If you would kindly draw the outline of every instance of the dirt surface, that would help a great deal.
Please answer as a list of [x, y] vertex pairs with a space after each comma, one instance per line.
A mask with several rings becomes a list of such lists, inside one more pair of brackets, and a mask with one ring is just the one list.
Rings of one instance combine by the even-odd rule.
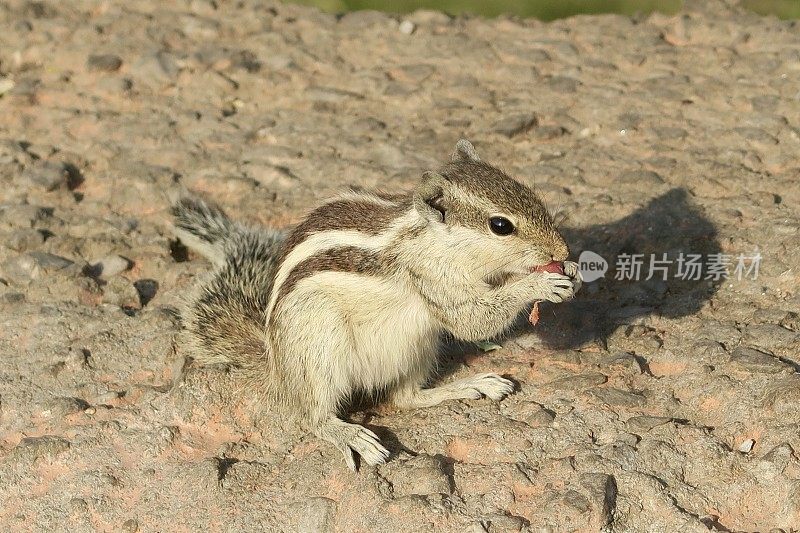
[[[800, 529], [800, 296], [800, 184], [800, 36], [795, 23], [743, 13], [719, 3], [698, 2], [676, 17], [583, 16], [546, 24], [531, 20], [450, 18], [430, 11], [399, 18], [366, 11], [338, 17], [307, 8], [257, 1], [124, 1], [21, 2], [0, 2], [0, 529], [6, 531], [619, 531], [759, 531]], [[605, 279], [588, 284], [575, 302], [543, 308], [537, 329], [524, 324], [486, 355], [474, 346], [453, 346], [444, 357], [442, 380], [493, 370], [516, 378], [520, 390], [502, 402], [464, 401], [408, 413], [377, 405], [351, 415], [377, 432], [394, 454], [388, 464], [351, 473], [336, 450], [254, 404], [225, 369], [195, 368], [175, 341], [175, 303], [208, 264], [170, 239], [167, 212], [170, 194], [183, 187], [210, 195], [243, 221], [286, 226], [335, 190], [350, 185], [402, 190], [447, 157], [459, 137], [471, 139], [482, 156], [539, 188], [552, 209], [569, 213], [564, 229], [575, 255], [590, 249], [613, 263]], [[758, 279], [678, 280], [615, 281], [615, 257], [622, 253], [751, 254], [763, 255]]]

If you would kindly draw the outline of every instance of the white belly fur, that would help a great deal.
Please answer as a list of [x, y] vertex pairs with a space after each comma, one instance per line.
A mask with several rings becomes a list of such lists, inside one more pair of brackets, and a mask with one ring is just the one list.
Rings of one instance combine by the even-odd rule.
[[355, 387], [371, 390], [389, 387], [401, 381], [403, 377], [429, 371], [435, 360], [439, 333], [438, 327], [420, 297], [399, 281], [342, 272], [321, 272], [301, 281], [294, 290], [308, 294], [313, 291], [315, 300], [324, 295], [327, 305], [334, 308], [329, 310], [339, 316], [345, 334], [343, 339], [347, 346], [343, 353], [334, 356], [343, 360], [332, 361], [339, 378]]

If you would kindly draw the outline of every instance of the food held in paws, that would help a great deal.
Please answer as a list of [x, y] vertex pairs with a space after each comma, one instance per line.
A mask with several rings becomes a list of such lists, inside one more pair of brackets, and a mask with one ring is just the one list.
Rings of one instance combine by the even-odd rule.
[[539, 320], [539, 303], [538, 301], [534, 303], [533, 307], [529, 316], [529, 321], [531, 325], [536, 326]]
[[[555, 273], [563, 275], [565, 274], [562, 262], [554, 261], [553, 262], [543, 265], [538, 266], [533, 269], [534, 272], [544, 272]], [[536, 327], [540, 317], [539, 312], [539, 302], [535, 302], [529, 316], [529, 322]]]
[[547, 272], [560, 274], [564, 275], [565, 274], [562, 262], [554, 261], [545, 265], [538, 266], [534, 268], [534, 272]]

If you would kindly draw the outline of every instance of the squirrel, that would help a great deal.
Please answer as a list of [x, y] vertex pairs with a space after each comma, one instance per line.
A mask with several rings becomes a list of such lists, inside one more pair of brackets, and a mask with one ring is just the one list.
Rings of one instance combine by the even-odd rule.
[[[302, 420], [314, 434], [340, 449], [349, 468], [356, 471], [356, 454], [369, 465], [384, 463], [390, 454], [373, 431], [341, 418], [343, 406], [354, 393], [381, 394], [399, 408], [426, 408], [448, 400], [488, 398], [498, 401], [513, 392], [513, 382], [491, 372], [427, 388], [436, 366], [438, 347], [443, 331], [463, 341], [478, 341], [501, 335], [530, 303], [537, 301], [562, 302], [571, 299], [582, 284], [576, 263], [566, 261], [570, 250], [536, 192], [480, 159], [470, 142], [460, 139], [450, 161], [439, 170], [425, 172], [417, 186], [406, 195], [350, 190], [323, 203], [290, 231], [243, 225], [232, 220], [218, 207], [189, 195], [172, 205], [175, 235], [186, 245], [209, 259], [215, 266], [188, 297], [181, 315], [187, 349], [198, 364], [225, 364], [241, 368], [251, 387]], [[564, 262], [564, 274], [533, 270], [554, 261]]]

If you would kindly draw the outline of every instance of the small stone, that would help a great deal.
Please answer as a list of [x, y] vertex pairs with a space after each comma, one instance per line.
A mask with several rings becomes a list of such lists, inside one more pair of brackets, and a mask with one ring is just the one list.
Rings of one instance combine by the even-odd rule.
[[25, 301], [25, 294], [18, 292], [7, 292], [0, 297], [0, 301], [11, 304], [20, 303]]
[[39, 161], [27, 167], [22, 174], [22, 179], [34, 184], [42, 187], [47, 191], [52, 191], [58, 188], [67, 181], [68, 174], [63, 164], [46, 161]]
[[597, 372], [587, 372], [587, 373], [560, 378], [550, 382], [548, 386], [554, 390], [571, 391], [581, 390], [591, 388], [606, 383], [608, 379], [604, 374]]
[[540, 427], [547, 426], [553, 422], [555, 418], [554, 413], [536, 403], [532, 402], [518, 401], [506, 407], [505, 413], [515, 420], [523, 422], [532, 427]]
[[31, 101], [31, 100], [35, 101], [38, 93], [42, 85], [41, 79], [37, 77], [32, 77], [28, 78], [22, 78], [18, 79], [15, 86], [8, 94]]
[[25, 228], [16, 230], [10, 233], [6, 240], [6, 245], [15, 251], [22, 252], [35, 248], [44, 243], [44, 235], [40, 231], [30, 228]]
[[136, 81], [149, 86], [157, 85], [175, 80], [181, 68], [175, 56], [169, 52], [165, 51], [161, 51], [155, 54], [143, 57], [134, 63], [130, 65], [130, 74]]
[[224, 103], [222, 109], [222, 115], [225, 117], [229, 117], [234, 115], [240, 111], [245, 105], [243, 101], [237, 98], [234, 98]]
[[414, 23], [406, 19], [401, 22], [398, 28], [401, 33], [407, 35], [411, 35], [415, 31], [416, 27]]
[[95, 261], [90, 264], [89, 269], [91, 273], [91, 277], [103, 277], [105, 278], [115, 276], [133, 267], [133, 262], [127, 258], [114, 254]]
[[87, 470], [83, 470], [78, 477], [77, 481], [91, 486], [96, 489], [108, 489], [121, 487], [122, 483], [120, 479], [111, 473], [109, 469], [101, 467]]
[[762, 349], [769, 349], [779, 353], [781, 347], [787, 347], [792, 345], [800, 340], [800, 334], [777, 324], [749, 324], [744, 331], [744, 341], [749, 344], [757, 346]]
[[322, 533], [333, 531], [334, 521], [334, 516], [336, 512], [336, 501], [323, 497], [315, 497], [293, 505], [292, 507], [299, 519], [295, 530], [301, 533]]
[[14, 81], [8, 78], [2, 78], [0, 81], [0, 97], [9, 92], [13, 89], [15, 85]]
[[630, 408], [642, 406], [646, 403], [645, 397], [640, 394], [611, 387], [607, 388], [597, 388], [592, 390], [591, 394], [603, 402], [611, 406], [616, 406]]
[[74, 264], [73, 261], [60, 256], [45, 252], [35, 251], [29, 254], [39, 267], [47, 271], [54, 271], [66, 268]]
[[70, 442], [61, 437], [50, 435], [46, 435], [38, 437], [26, 437], [13, 449], [10, 455], [15, 459], [28, 462], [32, 462], [39, 458], [52, 458], [66, 451], [70, 448]]
[[603, 473], [588, 473], [582, 475], [580, 479], [581, 484], [586, 490], [587, 496], [592, 508], [593, 525], [602, 528], [607, 525], [612, 521], [617, 498], [617, 486], [615, 478], [611, 475]]
[[393, 461], [381, 468], [382, 475], [388, 479], [392, 485], [394, 497], [400, 497], [415, 495], [425, 496], [432, 494], [451, 494], [451, 488], [449, 480], [443, 470], [442, 462], [438, 458], [425, 454], [420, 454], [406, 461], [400, 460]]
[[537, 124], [537, 118], [534, 114], [528, 113], [523, 113], [502, 118], [493, 124], [492, 130], [505, 136], [510, 138], [525, 132]]
[[89, 407], [84, 410], [84, 413], [88, 415], [92, 415], [96, 414], [97, 410], [95, 407]]
[[639, 442], [641, 440], [639, 436], [627, 432], [623, 432], [616, 435], [616, 442], [613, 444], [618, 447], [622, 445], [628, 447], [632, 447], [636, 446]]
[[739, 445], [738, 450], [743, 453], [750, 453], [752, 450], [754, 446], [755, 442], [753, 439], [748, 439], [744, 441]]
[[27, 33], [33, 30], [33, 26], [29, 21], [25, 20], [18, 20], [13, 26], [15, 30], [21, 33]]
[[771, 450], [762, 457], [762, 461], [766, 462], [770, 464], [781, 472], [788, 466], [794, 456], [794, 449], [788, 443], [784, 443], [777, 446]]
[[67, 367], [74, 370], [82, 369], [91, 367], [91, 355], [89, 351], [90, 350], [71, 347], [66, 356], [64, 362]]
[[134, 533], [139, 531], [139, 525], [137, 519], [127, 519], [122, 525], [122, 531], [129, 533]]
[[748, 371], [760, 373], [777, 373], [791, 370], [791, 367], [777, 358], [765, 353], [752, 348], [740, 347], [734, 350], [730, 357], [731, 362], [735, 362], [743, 367]]
[[119, 70], [123, 62], [119, 56], [112, 54], [93, 54], [88, 57], [87, 62], [87, 68], [92, 71], [100, 71], [113, 72]]
[[71, 397], [57, 397], [51, 399], [45, 403], [44, 408], [49, 412], [50, 416], [59, 419], [72, 414], [85, 410], [89, 405], [82, 399]]
[[77, 512], [84, 513], [89, 511], [89, 507], [87, 502], [81, 498], [72, 498], [69, 503], [70, 508], [73, 512]]
[[29, 205], [0, 205], [0, 219], [5, 224], [14, 227], [32, 228], [36, 223], [46, 219], [52, 215], [53, 209]]
[[565, 492], [562, 498], [563, 504], [577, 511], [582, 514], [589, 512], [591, 508], [591, 504], [588, 499], [583, 494], [571, 489]]
[[138, 292], [132, 283], [128, 280], [122, 277], [113, 277], [108, 279], [106, 284], [103, 287], [103, 303], [115, 305], [127, 310], [133, 310], [140, 309], [141, 305], [141, 300]]
[[180, 433], [180, 429], [176, 426], [163, 426], [158, 432], [159, 437], [166, 443], [172, 443]]
[[260, 71], [262, 67], [262, 63], [254, 52], [250, 50], [239, 50], [232, 54], [230, 60], [233, 67], [245, 70], [249, 73], [256, 73]]
[[105, 405], [111, 404], [120, 398], [121, 393], [117, 391], [109, 391], [98, 395], [92, 398], [92, 403], [96, 404]]
[[133, 284], [139, 296], [141, 306], [143, 307], [146, 305], [156, 296], [159, 286], [157, 281], [150, 279], [141, 279], [143, 280], [138, 280]]
[[0, 270], [6, 279], [18, 285], [25, 285], [29, 283], [40, 275], [41, 270], [34, 259], [29, 255], [24, 254], [10, 258], [3, 263]]

